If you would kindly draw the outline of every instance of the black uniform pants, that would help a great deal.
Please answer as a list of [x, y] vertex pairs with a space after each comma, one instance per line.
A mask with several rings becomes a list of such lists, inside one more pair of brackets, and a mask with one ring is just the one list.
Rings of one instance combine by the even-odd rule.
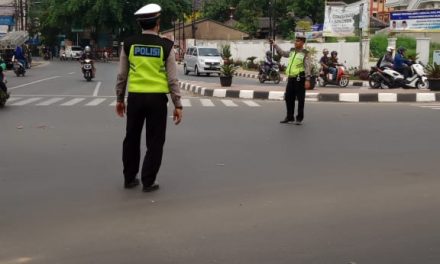
[[288, 77], [288, 80], [285, 93], [285, 100], [287, 112], [286, 118], [291, 121], [295, 120], [294, 116], [295, 104], [295, 100], [299, 101], [298, 102], [298, 110], [296, 118], [297, 121], [302, 121], [304, 117], [305, 94], [305, 86], [304, 88], [305, 81], [305, 77], [295, 78]]
[[141, 175], [141, 179], [144, 186], [150, 186], [155, 182], [157, 174], [161, 165], [163, 151], [163, 147], [165, 140], [167, 117], [167, 105], [168, 99], [166, 94], [160, 93], [129, 93], [128, 97], [127, 112], [127, 117], [126, 136], [123, 143], [123, 171], [126, 183], [134, 180], [139, 170], [140, 158], [140, 147], [142, 130], [145, 121], [146, 133], [146, 143], [147, 151], [143, 161]]

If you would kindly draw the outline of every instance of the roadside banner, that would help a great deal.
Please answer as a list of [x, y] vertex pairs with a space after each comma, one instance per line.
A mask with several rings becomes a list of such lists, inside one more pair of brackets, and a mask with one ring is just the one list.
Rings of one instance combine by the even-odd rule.
[[361, 1], [346, 5], [329, 5], [325, 6], [325, 10], [324, 31], [323, 29], [324, 36], [333, 36], [338, 37], [355, 36], [355, 29], [368, 29], [369, 25], [368, 2], [363, 0]]
[[423, 10], [401, 11], [394, 11], [390, 13], [390, 29], [394, 31], [425, 32], [440, 32], [440, 9], [432, 9], [428, 10]]

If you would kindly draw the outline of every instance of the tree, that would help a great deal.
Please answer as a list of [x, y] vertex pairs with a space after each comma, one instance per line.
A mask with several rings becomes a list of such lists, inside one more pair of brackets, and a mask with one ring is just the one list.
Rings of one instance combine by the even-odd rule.
[[[122, 1], [118, 0], [97, 0], [93, 1], [87, 0], [42, 0], [42, 7], [43, 11], [40, 16], [41, 32], [55, 31], [62, 32], [69, 35], [72, 28], [90, 28], [94, 34], [94, 38], [96, 39], [98, 32], [112, 32], [123, 37], [140, 31], [139, 27], [135, 21], [134, 14], [139, 8], [145, 5], [145, 1], [141, 0]], [[161, 28], [167, 28], [171, 27], [173, 21], [191, 12], [191, 0], [168, 1], [166, 0], [156, 0], [154, 2], [162, 6], [161, 21]]]

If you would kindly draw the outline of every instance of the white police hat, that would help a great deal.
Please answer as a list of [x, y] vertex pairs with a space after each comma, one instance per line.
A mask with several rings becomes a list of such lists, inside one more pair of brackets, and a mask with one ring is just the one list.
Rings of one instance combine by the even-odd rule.
[[155, 4], [149, 4], [144, 6], [135, 12], [134, 15], [143, 19], [145, 19], [152, 20], [157, 18], [160, 16], [161, 8], [159, 5]]
[[306, 40], [306, 36], [304, 32], [296, 32], [295, 35], [295, 37], [299, 39], [303, 39], [305, 41]]

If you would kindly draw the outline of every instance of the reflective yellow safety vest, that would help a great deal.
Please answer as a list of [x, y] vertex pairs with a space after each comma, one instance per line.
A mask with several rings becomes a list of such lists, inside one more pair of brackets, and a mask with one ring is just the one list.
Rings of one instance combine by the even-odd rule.
[[132, 44], [129, 53], [129, 64], [128, 92], [133, 93], [169, 93], [169, 89], [164, 57], [165, 55], [163, 47], [159, 45], [137, 44]]
[[289, 56], [287, 69], [286, 70], [286, 74], [290, 77], [297, 77], [300, 73], [305, 71], [304, 61], [306, 56], [307, 52], [308, 51], [304, 50], [299, 51], [293, 50], [290, 54]]

